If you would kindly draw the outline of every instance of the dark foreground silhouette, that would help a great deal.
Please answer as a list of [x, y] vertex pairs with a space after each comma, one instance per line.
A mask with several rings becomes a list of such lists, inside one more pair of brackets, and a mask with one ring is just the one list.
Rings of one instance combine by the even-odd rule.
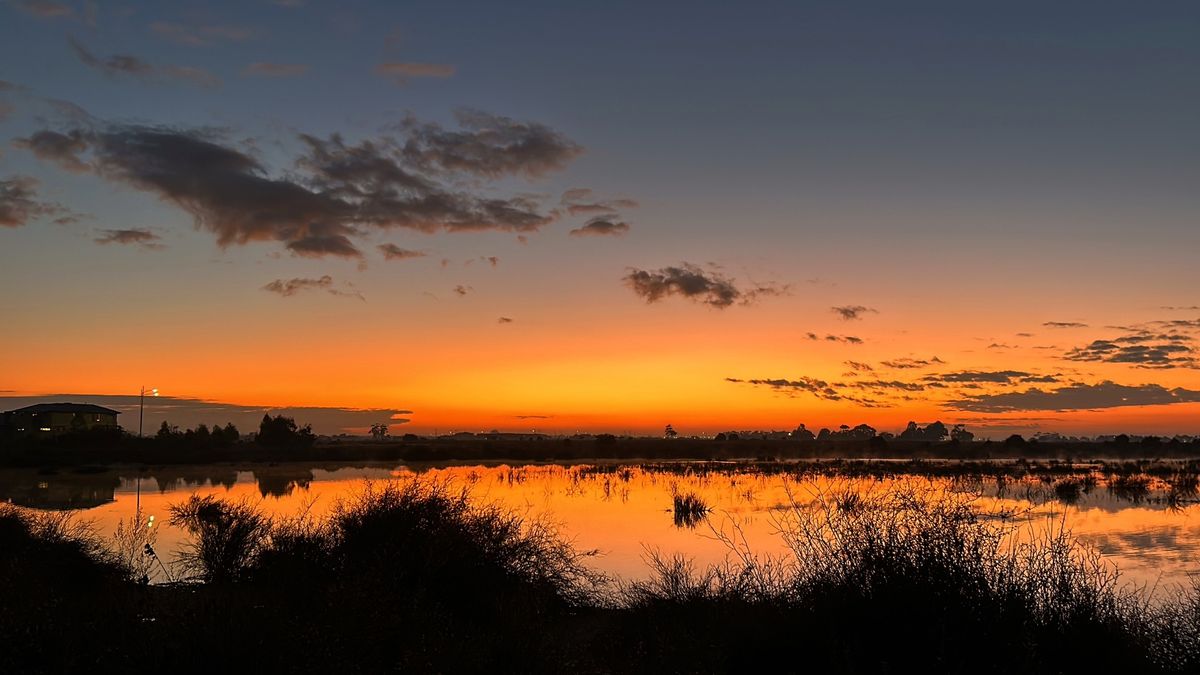
[[[496, 507], [478, 506], [445, 486], [418, 481], [375, 485], [336, 507], [328, 518], [271, 519], [246, 503], [194, 497], [172, 507], [172, 519], [193, 534], [193, 544], [180, 559], [166, 564], [150, 554], [146, 531], [133, 522], [108, 543], [61, 515], [0, 507], [0, 672], [155, 670], [178, 672], [225, 670], [379, 672], [390, 670], [453, 672], [738, 672], [784, 664], [790, 669], [841, 672], [1059, 673], [1064, 672], [1196, 672], [1200, 667], [1200, 593], [1190, 590], [1154, 603], [1118, 588], [1114, 571], [1062, 533], [1047, 534], [1026, 545], [1009, 545], [1001, 521], [981, 516], [965, 498], [906, 490], [870, 496], [828, 494], [809, 507], [787, 510], [781, 523], [795, 559], [760, 559], [730, 543], [733, 562], [719, 568], [694, 571], [686, 561], [652, 556], [655, 575], [641, 583], [611, 582], [588, 570], [588, 558], [542, 523], [525, 521]], [[147, 586], [144, 576], [155, 568], [173, 575], [175, 583]]]

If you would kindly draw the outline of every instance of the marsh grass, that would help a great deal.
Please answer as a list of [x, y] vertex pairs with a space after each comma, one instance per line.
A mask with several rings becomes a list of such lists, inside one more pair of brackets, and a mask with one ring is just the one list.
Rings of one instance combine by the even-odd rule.
[[[772, 641], [798, 634], [827, 649], [805, 654], [806, 666], [860, 672], [907, 668], [941, 672], [1074, 672], [1094, 666], [1105, 670], [1120, 665], [1142, 670], [1162, 665], [1148, 640], [1155, 610], [1119, 586], [1117, 571], [1094, 551], [1080, 546], [1059, 524], [1034, 531], [1011, 523], [1006, 515], [981, 512], [975, 496], [935, 489], [916, 481], [896, 489], [854, 493], [853, 500], [837, 489], [792, 495], [791, 507], [779, 513], [777, 526], [791, 554], [784, 557], [761, 557], [739, 545], [736, 534], [716, 532], [735, 553], [725, 564], [697, 570], [685, 558], [647, 556], [654, 575], [625, 589], [626, 609], [646, 622], [672, 627], [655, 634], [653, 648], [684, 670], [701, 666], [684, 639], [711, 645], [702, 656], [732, 669], [740, 649], [781, 651]], [[720, 617], [754, 626], [749, 632], [725, 624]], [[1193, 637], [1180, 637], [1179, 643], [1197, 645]]]
[[[830, 672], [1196, 672], [1200, 667], [1200, 586], [1180, 589], [1160, 603], [1121, 585], [1116, 569], [1095, 551], [1078, 544], [1057, 520], [1032, 525], [1027, 514], [983, 510], [979, 496], [918, 479], [851, 490], [848, 483], [788, 483], [788, 502], [772, 513], [787, 554], [770, 556], [752, 550], [731, 519], [727, 528], [707, 518], [711, 531], [730, 551], [724, 564], [700, 568], [687, 558], [647, 550], [649, 577], [615, 584], [587, 566], [594, 551], [579, 551], [546, 520], [527, 520], [495, 505], [480, 504], [448, 483], [419, 480], [372, 483], [316, 519], [308, 507], [291, 518], [267, 518], [254, 503], [195, 497], [175, 505], [171, 516], [194, 537], [178, 568], [188, 583], [145, 586], [136, 582], [146, 563], [131, 553], [149, 534], [130, 531], [127, 543], [111, 548], [78, 520], [0, 505], [0, 641], [0, 672], [128, 668], [185, 653], [184, 671], [213, 663], [264, 664], [279, 671], [344, 671], [723, 672], [784, 667]], [[676, 493], [689, 513], [710, 510]]]

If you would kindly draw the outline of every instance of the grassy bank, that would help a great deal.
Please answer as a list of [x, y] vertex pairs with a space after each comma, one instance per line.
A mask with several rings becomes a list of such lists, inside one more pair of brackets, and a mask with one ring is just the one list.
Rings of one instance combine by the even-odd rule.
[[[874, 494], [826, 494], [787, 510], [780, 524], [792, 556], [761, 559], [730, 539], [731, 563], [697, 571], [687, 561], [654, 555], [652, 578], [637, 583], [615, 582], [589, 571], [589, 552], [577, 551], [544, 523], [523, 520], [496, 507], [478, 505], [446, 485], [415, 481], [378, 484], [338, 505], [327, 518], [271, 519], [247, 503], [194, 497], [173, 506], [172, 519], [192, 534], [192, 544], [176, 561], [158, 561], [148, 532], [132, 522], [108, 542], [61, 515], [0, 508], [0, 673], [159, 666], [184, 671], [229, 667], [292, 671], [376, 672], [393, 669], [424, 671], [730, 672], [781, 663], [836, 672], [889, 672], [916, 668], [923, 672], [1195, 672], [1200, 666], [1200, 594], [1193, 589], [1153, 604], [1118, 586], [1115, 571], [1060, 531], [1021, 541], [964, 497], [909, 488]], [[141, 582], [154, 564], [168, 570], [175, 582], [152, 587]]]

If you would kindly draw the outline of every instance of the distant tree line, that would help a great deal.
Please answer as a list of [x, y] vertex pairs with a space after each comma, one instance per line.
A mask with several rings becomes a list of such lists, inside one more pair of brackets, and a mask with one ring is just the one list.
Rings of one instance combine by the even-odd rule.
[[241, 435], [236, 426], [231, 422], [222, 427], [218, 425], [210, 429], [206, 424], [200, 423], [193, 429], [180, 430], [179, 427], [164, 421], [154, 437], [159, 443], [191, 449], [226, 448], [240, 441]]
[[884, 442], [894, 439], [909, 441], [920, 441], [938, 443], [948, 440], [966, 443], [974, 440], [974, 434], [960, 424], [948, 429], [940, 420], [921, 427], [915, 422], [910, 421], [904, 430], [898, 436], [889, 432], [879, 432], [868, 424], [862, 424], [852, 427], [843, 424], [835, 430], [823, 427], [815, 434], [802, 423], [791, 432], [742, 432], [730, 431], [717, 434], [715, 440], [720, 441], [753, 440], [783, 440], [788, 439], [801, 442], [852, 441], [871, 441], [877, 439]]
[[[229, 423], [222, 427], [218, 425], [211, 428], [202, 423], [191, 429], [180, 430], [179, 427], [164, 421], [155, 436], [157, 442], [174, 447], [190, 449], [212, 449], [227, 448], [242, 440], [242, 435], [233, 423]], [[304, 448], [311, 447], [317, 438], [309, 425], [299, 426], [293, 418], [281, 415], [273, 417], [269, 414], [265, 414], [253, 439], [255, 444], [269, 448]]]

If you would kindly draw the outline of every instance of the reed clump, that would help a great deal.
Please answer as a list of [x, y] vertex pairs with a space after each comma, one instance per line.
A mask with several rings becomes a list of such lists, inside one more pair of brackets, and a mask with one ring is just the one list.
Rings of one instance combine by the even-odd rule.
[[680, 493], [680, 492], [673, 493], [673, 512], [675, 527], [695, 528], [709, 514], [711, 508], [700, 495], [693, 492]]

